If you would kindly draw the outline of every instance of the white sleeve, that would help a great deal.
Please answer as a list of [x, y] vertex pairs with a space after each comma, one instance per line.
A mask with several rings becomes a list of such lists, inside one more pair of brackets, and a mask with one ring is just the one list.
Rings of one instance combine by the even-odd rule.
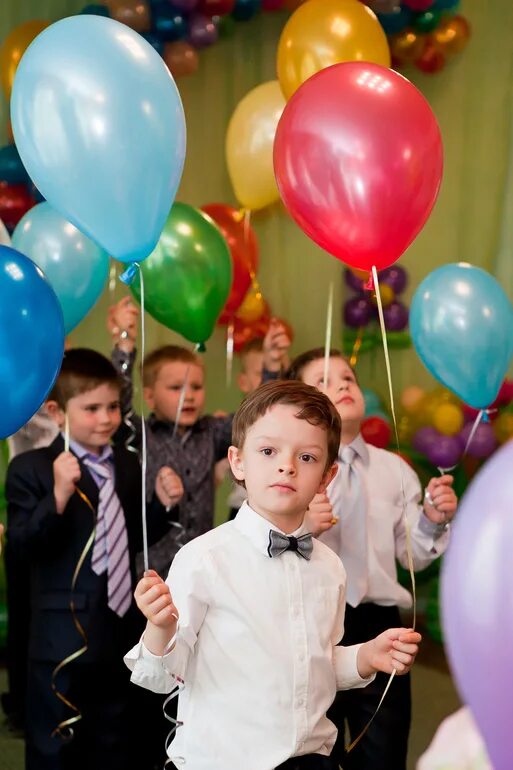
[[361, 644], [357, 644], [348, 647], [338, 646], [334, 648], [334, 664], [337, 690], [344, 690], [356, 688], [362, 688], [366, 686], [374, 680], [375, 674], [365, 679], [360, 676], [357, 666], [357, 657]]
[[177, 681], [187, 681], [187, 671], [190, 658], [193, 654], [200, 630], [209, 605], [208, 586], [213, 584], [212, 579], [207, 576], [210, 564], [207, 553], [199, 555], [195, 549], [184, 547], [175, 557], [166, 582], [170, 587], [174, 602], [179, 614], [179, 622], [174, 646], [170, 652], [162, 656], [153, 655], [144, 645], [144, 636], [124, 657], [125, 663], [132, 672], [131, 681], [147, 689], [160, 693], [169, 693], [175, 686]]
[[[404, 490], [405, 514], [409, 524], [412, 555], [415, 570], [422, 570], [428, 566], [446, 550], [449, 540], [449, 529], [443, 532], [425, 516], [421, 502], [422, 494], [422, 489], [417, 475], [404, 461], [400, 460], [401, 464], [401, 477], [399, 477], [398, 494], [398, 503], [402, 508], [403, 502], [403, 488]], [[404, 568], [408, 570], [407, 540], [404, 516], [401, 517], [395, 529], [395, 543], [396, 557]]]

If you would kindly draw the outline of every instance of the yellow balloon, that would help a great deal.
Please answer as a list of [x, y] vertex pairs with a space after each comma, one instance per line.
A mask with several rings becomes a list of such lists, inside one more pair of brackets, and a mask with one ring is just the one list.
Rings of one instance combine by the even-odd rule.
[[448, 436], [452, 436], [458, 433], [463, 426], [464, 420], [463, 412], [461, 408], [451, 403], [441, 403], [435, 410], [433, 416], [433, 426], [441, 433]]
[[283, 93], [288, 100], [299, 86], [318, 71], [337, 63], [352, 61], [367, 61], [390, 67], [390, 51], [385, 33], [376, 16], [368, 6], [356, 0], [308, 0], [294, 12], [283, 29], [278, 46], [277, 59], [277, 74]]
[[3, 90], [8, 101], [9, 101], [14, 79], [18, 65], [25, 51], [33, 40], [47, 27], [49, 26], [49, 22], [38, 20], [32, 20], [24, 23], [13, 29], [5, 39], [0, 48], [0, 78]]
[[267, 305], [259, 288], [257, 287], [250, 287], [236, 313], [236, 318], [241, 321], [247, 324], [253, 323], [260, 319], [263, 316], [267, 309]]
[[243, 207], [254, 210], [264, 208], [279, 199], [279, 194], [275, 179], [273, 165], [273, 146], [277, 125], [286, 104], [277, 81], [271, 81], [262, 84], [250, 91], [238, 104], [230, 120], [226, 136], [226, 157], [229, 174], [236, 197]]
[[494, 420], [493, 425], [494, 433], [497, 439], [501, 444], [513, 438], [513, 413], [504, 412], [498, 416], [496, 420]]
[[[381, 300], [383, 307], [387, 307], [394, 301], [395, 297], [395, 291], [387, 284], [383, 283], [379, 285]], [[371, 301], [373, 305], [377, 306], [377, 297], [374, 292], [371, 296]]]

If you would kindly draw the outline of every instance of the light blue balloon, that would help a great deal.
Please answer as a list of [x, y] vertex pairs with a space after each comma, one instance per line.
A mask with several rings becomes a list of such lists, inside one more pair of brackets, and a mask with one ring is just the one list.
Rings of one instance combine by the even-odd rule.
[[18, 67], [11, 97], [11, 117], [16, 144], [26, 169], [46, 200], [67, 219], [96, 241], [111, 255], [124, 262], [141, 261], [155, 248], [174, 199], [182, 173], [185, 154], [185, 122], [182, 104], [176, 85], [164, 61], [147, 41], [127, 26], [111, 19], [93, 15], [79, 15], [61, 20], [44, 30], [28, 48]]
[[410, 332], [415, 347], [421, 359], [431, 373], [465, 402], [476, 409], [489, 406], [496, 397], [513, 355], [513, 306], [497, 281], [485, 271], [465, 263], [445, 265], [435, 270], [422, 281], [413, 298], [410, 311]]
[[12, 236], [12, 246], [35, 262], [43, 271], [59, 300], [63, 312], [65, 331], [67, 335], [86, 316], [101, 295], [106, 282], [109, 270], [109, 258], [106, 252], [93, 241], [78, 230], [47, 203], [41, 203], [28, 211], [20, 221]]
[[20, 429], [34, 414], [46, 398], [60, 369], [64, 348], [64, 328], [61, 308], [57, 297], [39, 268], [26, 256], [7, 246], [0, 246], [0, 391], [2, 395], [2, 408], [0, 412], [0, 438], [5, 438]]
[[382, 404], [380, 396], [374, 391], [368, 388], [361, 388], [365, 403], [365, 412], [366, 416], [371, 414], [377, 410], [381, 410]]

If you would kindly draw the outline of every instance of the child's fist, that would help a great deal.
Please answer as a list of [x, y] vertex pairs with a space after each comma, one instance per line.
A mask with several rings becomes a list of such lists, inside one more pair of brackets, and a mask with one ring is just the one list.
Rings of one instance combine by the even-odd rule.
[[288, 352], [291, 342], [290, 338], [284, 325], [275, 319], [271, 319], [268, 331], [263, 341], [264, 363], [264, 368], [270, 371], [279, 371], [288, 367]]
[[137, 335], [137, 326], [139, 311], [129, 296], [123, 298], [117, 303], [109, 308], [107, 320], [107, 327], [112, 336], [114, 344], [118, 345], [124, 351], [129, 352], [133, 349]]
[[451, 521], [456, 511], [458, 501], [455, 493], [452, 487], [453, 479], [452, 475], [442, 475], [442, 476], [431, 479], [425, 491], [424, 508], [424, 512], [428, 519], [434, 523], [439, 524], [444, 524]]
[[422, 638], [420, 634], [411, 629], [397, 628], [387, 630], [370, 641], [363, 644], [358, 652], [357, 665], [362, 677], [368, 677], [371, 673], [379, 671], [390, 674], [394, 671], [400, 675], [405, 674], [411, 669], [418, 651], [418, 647]]
[[169, 587], [161, 577], [153, 570], [148, 570], [144, 575], [137, 585], [134, 596], [138, 608], [146, 618], [148, 622], [161, 629], [169, 631], [170, 638], [175, 634], [178, 617], [178, 612], [172, 600]]
[[333, 507], [326, 493], [320, 493], [315, 496], [308, 507], [306, 517], [306, 521], [309, 531], [316, 537], [328, 530], [338, 522], [338, 518], [333, 516]]
[[155, 491], [160, 501], [168, 510], [179, 503], [184, 493], [184, 488], [180, 477], [171, 467], [165, 466], [158, 471], [155, 487]]
[[75, 486], [81, 476], [81, 472], [78, 460], [71, 452], [62, 452], [56, 459], [53, 464], [54, 486], [54, 494], [56, 501], [58, 513], [62, 513], [68, 501], [75, 491]]

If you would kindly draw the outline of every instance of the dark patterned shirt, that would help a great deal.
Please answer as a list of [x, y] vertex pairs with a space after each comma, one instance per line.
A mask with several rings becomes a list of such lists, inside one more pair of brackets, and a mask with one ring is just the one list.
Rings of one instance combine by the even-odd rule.
[[[180, 476], [184, 489], [184, 495], [178, 506], [170, 511], [170, 518], [174, 525], [161, 540], [149, 548], [149, 565], [165, 578], [172, 560], [181, 546], [190, 540], [210, 530], [213, 526], [215, 499], [214, 469], [216, 462], [226, 457], [231, 438], [233, 415], [222, 417], [203, 416], [184, 434], [177, 433], [173, 438], [174, 422], [158, 420], [152, 413], [146, 421], [147, 449], [147, 485], [148, 497], [152, 496], [158, 471], [164, 466], [169, 466]], [[128, 355], [115, 348], [111, 359], [125, 382], [121, 398], [123, 416], [130, 412], [132, 396], [131, 376], [135, 354]], [[139, 450], [141, 443], [141, 419], [137, 414], [131, 417], [135, 431], [133, 445]], [[138, 560], [138, 569], [143, 570]]]

